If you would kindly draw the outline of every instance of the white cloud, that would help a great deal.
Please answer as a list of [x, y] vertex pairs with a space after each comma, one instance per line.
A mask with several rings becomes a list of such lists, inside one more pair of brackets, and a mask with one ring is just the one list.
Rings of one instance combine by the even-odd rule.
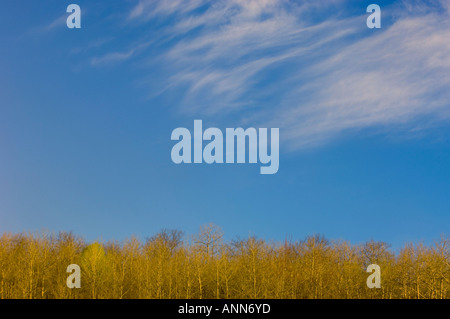
[[[129, 18], [143, 22], [155, 17], [175, 15], [177, 22], [158, 31], [176, 40], [161, 52], [158, 59], [166, 62], [167, 88], [182, 87], [186, 88], [184, 101], [180, 101], [182, 111], [206, 116], [213, 115], [217, 118], [232, 113], [243, 121], [253, 121], [253, 125], [261, 124], [281, 127], [284, 138], [297, 148], [324, 142], [344, 132], [366, 128], [412, 127], [417, 120], [425, 116], [437, 121], [448, 118], [450, 95], [450, 29], [449, 4], [444, 1], [434, 1], [431, 5], [421, 1], [405, 2], [405, 6], [383, 10], [383, 18], [394, 18], [393, 25], [383, 24], [382, 30], [370, 30], [365, 27], [366, 11], [356, 16], [344, 16], [348, 2], [343, 0], [330, 1], [244, 0], [215, 1], [189, 0], [162, 1], [141, 1], [130, 13]], [[121, 58], [118, 54], [104, 59]]]
[[[110, 52], [98, 57], [93, 57], [90, 62], [92, 66], [101, 66], [113, 64], [122, 62], [130, 59], [134, 56], [140, 53], [151, 44], [154, 42], [152, 41], [143, 42], [131, 45], [131, 48], [125, 51], [121, 52]], [[99, 46], [103, 44], [103, 42], [99, 42]], [[95, 45], [95, 43], [92, 44]]]
[[64, 15], [57, 18], [49, 24], [41, 28], [41, 31], [48, 31], [52, 30], [56, 28], [62, 28], [67, 27], [66, 24], [67, 17], [68, 16]]
[[111, 64], [111, 63], [123, 61], [129, 59], [134, 54], [134, 50], [129, 50], [131, 51], [123, 52], [116, 52], [108, 53], [100, 57], [95, 57], [91, 59], [91, 65], [96, 66]]
[[448, 119], [450, 107], [450, 44], [450, 22], [435, 13], [417, 17], [400, 19], [387, 30], [377, 35], [368, 37], [348, 46], [325, 61], [312, 66], [308, 70], [310, 76], [316, 76], [310, 84], [298, 86], [299, 91], [290, 92], [294, 97], [304, 93], [311, 97], [302, 104], [290, 104], [273, 122], [281, 121], [285, 126], [288, 138], [298, 147], [330, 138], [347, 130], [373, 127], [396, 128], [398, 124], [413, 128], [416, 121], [423, 117], [431, 117], [436, 121]]
[[177, 13], [184, 13], [189, 12], [197, 8], [206, 3], [211, 2], [206, 0], [161, 0], [140, 0], [138, 4], [132, 10], [129, 15], [129, 19], [140, 19], [147, 20], [157, 15], [165, 15]]

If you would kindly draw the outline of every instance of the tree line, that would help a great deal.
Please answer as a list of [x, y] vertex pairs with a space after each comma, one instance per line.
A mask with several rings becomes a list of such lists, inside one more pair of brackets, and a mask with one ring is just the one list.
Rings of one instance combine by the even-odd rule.
[[[197, 235], [185, 240], [182, 232], [177, 230], [163, 230], [142, 242], [134, 238], [122, 242], [88, 243], [71, 233], [47, 234], [3, 234], [0, 238], [0, 298], [30, 299], [75, 298], [149, 298], [153, 299], [186, 298], [206, 299], [215, 298], [241, 298], [248, 299], [269, 298], [323, 298], [450, 299], [450, 238], [443, 236], [431, 246], [410, 243], [394, 252], [387, 243], [372, 241], [356, 245], [343, 241], [331, 241], [320, 235], [309, 236], [302, 241], [273, 243], [253, 237], [225, 242], [220, 228], [214, 225], [202, 226]], [[69, 275], [66, 270], [69, 264], [78, 264], [81, 269], [81, 289], [69, 289], [65, 282]], [[369, 289], [366, 283], [369, 274], [366, 270], [369, 264], [378, 264], [381, 269], [381, 288]]]

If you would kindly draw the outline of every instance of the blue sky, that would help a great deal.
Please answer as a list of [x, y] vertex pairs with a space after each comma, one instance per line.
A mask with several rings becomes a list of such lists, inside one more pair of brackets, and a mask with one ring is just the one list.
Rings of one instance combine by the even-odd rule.
[[[7, 1], [0, 12], [0, 232], [47, 231], [72, 231], [90, 240], [124, 239], [134, 235], [142, 239], [164, 228], [178, 228], [190, 235], [198, 231], [199, 226], [211, 222], [221, 226], [227, 237], [255, 235], [269, 240], [300, 239], [316, 233], [357, 243], [372, 239], [389, 242], [396, 248], [409, 241], [429, 243], [450, 231], [450, 8], [447, 1], [377, 1], [382, 10], [382, 29], [367, 29], [367, 1], [207, 0], [73, 1], [82, 7], [82, 29], [68, 29], [65, 24], [69, 2], [55, 1]], [[259, 175], [259, 164], [175, 165], [170, 158], [172, 130], [178, 127], [193, 129], [193, 119], [203, 119], [203, 127], [280, 127], [280, 169], [276, 175]]]

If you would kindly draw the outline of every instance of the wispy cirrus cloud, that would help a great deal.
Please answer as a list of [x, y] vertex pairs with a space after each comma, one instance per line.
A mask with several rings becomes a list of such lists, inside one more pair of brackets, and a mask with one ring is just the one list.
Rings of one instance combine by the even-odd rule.
[[123, 61], [128, 59], [131, 58], [135, 51], [136, 50], [128, 50], [130, 51], [122, 52], [111, 52], [99, 57], [93, 57], [91, 60], [91, 65], [96, 66], [111, 64], [111, 63]]
[[40, 30], [41, 32], [48, 31], [58, 28], [65, 27], [66, 25], [67, 17], [68, 16], [64, 15], [57, 18], [50, 23], [40, 28]]
[[367, 128], [396, 129], [400, 126], [407, 130], [414, 129], [421, 125], [422, 118], [428, 118], [428, 123], [438, 123], [443, 120], [448, 120], [450, 113], [450, 44], [446, 39], [450, 39], [450, 25], [447, 12], [435, 12], [424, 15], [402, 17], [386, 30], [374, 36], [364, 38], [343, 48], [340, 52], [308, 68], [305, 74], [313, 79], [310, 83], [302, 85], [288, 93], [288, 101], [303, 96], [309, 97], [303, 103], [287, 105], [283, 112], [274, 115], [274, 122], [278, 122], [287, 128], [287, 137], [296, 147], [300, 147], [320, 142], [347, 131]]
[[[90, 62], [92, 66], [102, 66], [114, 64], [122, 62], [130, 59], [134, 56], [140, 53], [154, 41], [146, 41], [148, 42], [143, 42], [131, 45], [129, 49], [124, 51], [111, 52], [95, 57], [91, 58]], [[100, 46], [102, 43], [100, 41]]]
[[207, 0], [173, 0], [169, 1], [155, 0], [139, 0], [138, 4], [137, 4], [129, 14], [129, 18], [134, 19], [139, 18], [137, 19], [147, 20], [158, 15], [167, 15], [177, 13], [186, 13], [196, 9], [205, 4], [211, 2]]
[[[164, 46], [157, 57], [147, 58], [166, 62], [163, 69], [167, 90], [183, 88], [185, 97], [180, 103], [180, 109], [191, 114], [221, 118], [231, 114], [243, 122], [250, 122], [254, 125], [270, 125], [282, 128], [284, 138], [296, 149], [324, 142], [343, 133], [366, 128], [396, 128], [401, 124], [407, 129], [413, 128], [421, 118], [428, 117], [432, 123], [448, 119], [450, 104], [450, 25], [449, 4], [444, 1], [419, 1], [399, 3], [383, 10], [383, 17], [391, 17], [394, 21], [380, 30], [370, 30], [364, 25], [367, 14], [345, 15], [349, 2], [344, 0], [325, 1], [252, 0], [206, 1], [200, 0], [162, 1], [142, 1], [130, 12], [128, 19], [144, 24], [164, 15], [174, 23], [162, 24], [158, 32], [172, 38], [169, 45]], [[130, 56], [126, 55], [105, 56], [105, 60]]]

